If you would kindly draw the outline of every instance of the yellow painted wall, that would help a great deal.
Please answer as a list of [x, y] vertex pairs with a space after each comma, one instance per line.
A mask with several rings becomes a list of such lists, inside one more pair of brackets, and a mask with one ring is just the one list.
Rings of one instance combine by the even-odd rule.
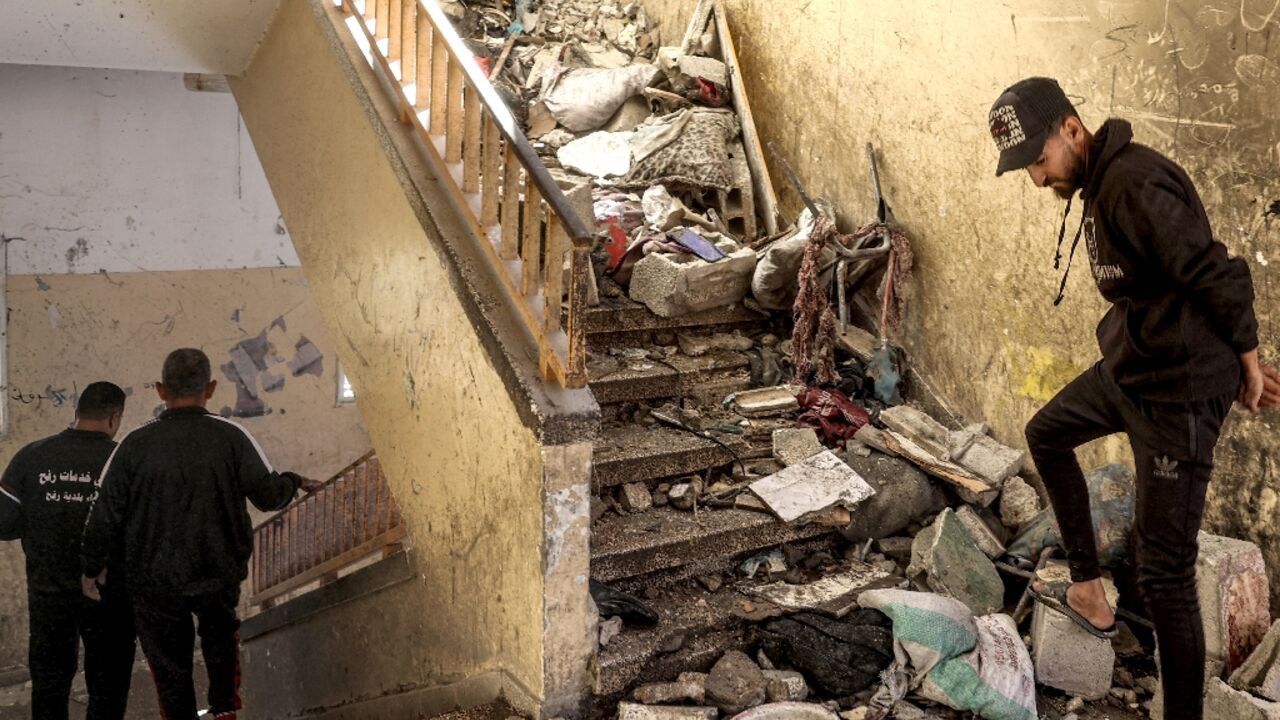
[[[875, 143], [887, 197], [915, 243], [916, 276], [907, 343], [913, 361], [956, 412], [971, 420], [988, 420], [1002, 441], [1022, 443], [1022, 426], [1045, 400], [1099, 357], [1092, 329], [1105, 310], [1081, 250], [1061, 307], [1051, 306], [1060, 277], [1051, 267], [1062, 204], [1049, 191], [1033, 187], [1025, 174], [994, 178], [996, 152], [987, 131], [987, 111], [1002, 89], [1024, 75], [1057, 76], [1092, 129], [1112, 114], [1133, 120], [1136, 139], [1166, 153], [1188, 169], [1198, 186], [1219, 239], [1249, 263], [1255, 281], [1264, 359], [1280, 363], [1276, 336], [1280, 302], [1274, 290], [1280, 254], [1280, 32], [1280, 9], [1273, 0], [1147, 0], [958, 2], [878, 0], [720, 0], [726, 5], [761, 136], [778, 143], [812, 193], [835, 199], [846, 230], [873, 218], [864, 144]], [[1280, 583], [1280, 472], [1278, 414], [1249, 417], [1237, 410], [1220, 450], [1206, 525], [1213, 530], [1249, 538], [1263, 547], [1275, 580]], [[663, 44], [678, 44], [693, 4], [692, 0], [645, 0], [645, 7], [662, 22]], [[1123, 437], [1100, 441], [1085, 454], [1091, 464], [1128, 456]], [[773, 174], [791, 218], [801, 206], [776, 167]]]
[[[0, 460], [6, 463], [21, 446], [59, 431], [73, 420], [76, 389], [96, 380], [110, 380], [129, 391], [123, 431], [149, 420], [160, 404], [152, 385], [159, 377], [164, 357], [170, 350], [184, 346], [200, 347], [210, 355], [219, 387], [209, 406], [214, 411], [236, 404], [233, 384], [218, 370], [234, 345], [267, 329], [278, 318], [282, 319], [267, 335], [281, 361], [288, 362], [300, 337], [310, 339], [324, 355], [321, 375], [292, 375], [282, 362], [273, 368], [286, 378], [281, 389], [261, 395], [272, 411], [259, 417], [237, 418], [256, 437], [276, 467], [325, 478], [371, 448], [355, 405], [336, 406], [336, 354], [300, 268], [25, 276], [7, 277], [8, 430], [0, 439]], [[0, 546], [0, 668], [26, 663], [26, 601], [23, 554], [17, 542]]]
[[[416, 591], [384, 611], [404, 626], [403, 640], [424, 645], [400, 673], [364, 672], [353, 657], [350, 687], [358, 693], [388, 694], [444, 684], [500, 670], [535, 700], [542, 692], [542, 456], [536, 432], [525, 424], [463, 305], [461, 284], [450, 272], [440, 237], [429, 235], [369, 118], [343, 51], [326, 31], [325, 2], [286, 0], [252, 64], [232, 87], [314, 292], [359, 395], [366, 425], [379, 452], [414, 542], [417, 566], [423, 571]], [[432, 212], [441, 213], [440, 232], [458, 233], [441, 196], [436, 195]]]

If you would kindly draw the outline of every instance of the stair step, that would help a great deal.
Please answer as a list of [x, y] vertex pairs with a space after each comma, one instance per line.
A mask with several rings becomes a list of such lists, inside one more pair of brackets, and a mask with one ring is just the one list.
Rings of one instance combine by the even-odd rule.
[[[614, 703], [637, 684], [675, 680], [680, 672], [706, 672], [727, 650], [745, 648], [744, 630], [749, 623], [735, 612], [742, 609], [741, 603], [751, 599], [727, 586], [714, 593], [705, 592], [701, 587], [691, 586], [666, 589], [659, 597], [646, 601], [659, 615], [659, 623], [652, 627], [627, 627], [598, 654], [600, 679], [596, 694]], [[677, 638], [684, 638], [678, 650], [663, 652], [664, 646]]]
[[662, 362], [645, 361], [635, 368], [623, 364], [621, 368], [605, 373], [599, 372], [599, 362], [594, 370], [589, 364], [590, 387], [598, 403], [602, 405], [620, 402], [666, 398], [703, 396], [722, 399], [725, 394], [748, 388], [750, 381], [749, 361], [746, 355], [738, 351], [711, 351], [704, 356], [692, 357], [676, 354]]
[[594, 456], [595, 487], [602, 488], [630, 483], [699, 473], [710, 468], [734, 463], [734, 452], [741, 460], [757, 454], [741, 436], [726, 436], [722, 440], [733, 452], [716, 443], [688, 432], [661, 425], [645, 428], [634, 424], [605, 428], [595, 445]]
[[643, 513], [621, 516], [608, 513], [592, 526], [591, 576], [600, 581], [607, 582], [686, 567], [692, 572], [708, 572], [725, 568], [739, 557], [745, 557], [763, 548], [831, 534], [831, 528], [812, 524], [796, 527], [783, 524], [771, 515], [743, 509], [700, 509], [697, 514], [668, 507], [655, 507]]
[[656, 315], [645, 306], [626, 298], [611, 298], [601, 297], [601, 305], [587, 309], [584, 315], [584, 330], [590, 338], [589, 342], [594, 342], [593, 336], [611, 333], [679, 329], [741, 323], [751, 323], [756, 324], [769, 319], [768, 315], [751, 310], [740, 304], [667, 318]]

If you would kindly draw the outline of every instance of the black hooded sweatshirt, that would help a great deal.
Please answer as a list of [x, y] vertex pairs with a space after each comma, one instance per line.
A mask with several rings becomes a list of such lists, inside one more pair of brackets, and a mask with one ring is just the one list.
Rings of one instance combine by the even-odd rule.
[[192, 596], [236, 587], [246, 576], [252, 550], [252, 523], [245, 505], [246, 498], [263, 511], [282, 509], [292, 500], [301, 481], [297, 474], [275, 472], [257, 443], [242, 426], [196, 407], [170, 409], [123, 437], [103, 469], [100, 493], [90, 512], [83, 539], [84, 575], [95, 577], [122, 545], [128, 590], [141, 595]]
[[1103, 297], [1113, 305], [1096, 328], [1104, 366], [1120, 386], [1133, 395], [1154, 401], [1191, 402], [1237, 392], [1241, 381], [1239, 354], [1257, 348], [1258, 342], [1251, 275], [1243, 259], [1229, 257], [1225, 245], [1214, 240], [1207, 214], [1188, 175], [1179, 165], [1152, 149], [1132, 141], [1132, 128], [1126, 120], [1110, 119], [1095, 134], [1088, 158], [1083, 231], [1095, 281]]

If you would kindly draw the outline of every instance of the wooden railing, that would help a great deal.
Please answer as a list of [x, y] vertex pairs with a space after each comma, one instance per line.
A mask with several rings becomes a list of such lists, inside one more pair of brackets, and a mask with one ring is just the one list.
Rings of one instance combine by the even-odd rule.
[[[398, 104], [401, 122], [411, 126], [436, 161], [448, 169], [445, 181], [481, 248], [501, 279], [519, 317], [539, 348], [539, 366], [543, 377], [568, 388], [582, 387], [586, 382], [586, 352], [583, 322], [587, 296], [592, 234], [543, 165], [517, 123], [435, 0], [334, 0], [346, 15], [348, 27]], [[570, 265], [567, 309], [562, 303], [566, 288], [562, 276], [566, 254]]]
[[376, 456], [371, 451], [326, 481], [321, 487], [270, 518], [255, 528], [251, 604], [269, 607], [283, 595], [317, 581], [324, 583], [336, 578], [339, 570], [378, 554], [385, 556], [399, 549], [406, 532], [399, 511]]

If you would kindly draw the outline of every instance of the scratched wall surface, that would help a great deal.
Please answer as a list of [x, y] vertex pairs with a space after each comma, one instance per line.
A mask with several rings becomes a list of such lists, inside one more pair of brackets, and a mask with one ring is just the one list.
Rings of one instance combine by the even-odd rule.
[[[1280, 309], [1275, 268], [1280, 258], [1280, 4], [1273, 0], [1100, 0], [1093, 2], [1018, 0], [985, 3], [812, 0], [725, 0], [761, 136], [778, 142], [812, 192], [836, 200], [846, 229], [871, 219], [872, 205], [863, 145], [875, 143], [888, 199], [916, 245], [916, 281], [906, 341], [914, 361], [956, 414], [989, 421], [1000, 439], [1020, 444], [1024, 422], [1058, 389], [1099, 357], [1092, 330], [1106, 308], [1092, 285], [1087, 257], [1078, 257], [1062, 307], [1051, 306], [1060, 276], [1051, 267], [1062, 203], [1021, 175], [994, 178], [995, 150], [985, 126], [990, 104], [1004, 87], [1025, 75], [1057, 76], [1091, 128], [1112, 114], [1133, 120], [1137, 140], [1165, 152], [1187, 168], [1198, 185], [1219, 239], [1250, 263], [1255, 285], [1264, 359], [1280, 363], [1276, 335]], [[1209, 529], [1251, 539], [1264, 549], [1275, 582], [1280, 582], [1280, 473], [1275, 413], [1251, 417], [1236, 410], [1222, 444], [1206, 522]], [[645, 7], [662, 21], [663, 43], [678, 42], [693, 3], [686, 0], [646, 0]], [[1116, 436], [1099, 442], [1085, 454], [1091, 464], [1127, 457], [1127, 442]], [[799, 208], [795, 194], [784, 187], [784, 207], [793, 212]]]
[[[243, 424], [256, 438], [276, 467], [324, 478], [371, 448], [355, 405], [336, 406], [336, 353], [300, 268], [83, 275], [17, 275], [7, 278], [9, 382], [5, 388], [10, 414], [9, 430], [0, 439], [0, 457], [5, 462], [24, 444], [57, 432], [71, 422], [78, 389], [95, 380], [110, 380], [129, 392], [123, 431], [150, 419], [161, 404], [153, 389], [166, 352], [180, 346], [200, 347], [210, 355], [219, 386], [209, 406]], [[0, 551], [0, 668], [26, 663], [26, 600], [22, 553], [17, 543], [2, 543]], [[263, 406], [251, 416], [235, 412], [242, 386], [218, 366], [229, 365], [233, 350], [260, 337], [266, 342], [262, 371], [254, 378], [279, 377], [268, 385], [256, 384]], [[302, 357], [311, 362], [299, 364], [299, 347], [310, 347]]]
[[84, 273], [297, 266], [298, 261], [231, 94], [187, 91], [181, 74], [0, 64], [0, 236], [7, 238], [10, 274]]
[[325, 671], [309, 674], [285, 688], [273, 682], [265, 652], [302, 660], [306, 647], [297, 643], [249, 645], [244, 662], [249, 705], [272, 718], [331, 709], [372, 698], [408, 693], [502, 673], [524, 695], [537, 699], [543, 694], [542, 461], [538, 437], [524, 422], [463, 304], [462, 288], [436, 232], [461, 233], [441, 191], [429, 184], [429, 207], [453, 225], [430, 232], [416, 211], [375, 127], [342, 48], [336, 48], [320, 0], [286, 0], [247, 72], [232, 86], [316, 297], [361, 400], [361, 409], [412, 537], [421, 574], [403, 601], [388, 604], [378, 622], [395, 623], [397, 643], [374, 651], [366, 646], [363, 626], [333, 627]]

